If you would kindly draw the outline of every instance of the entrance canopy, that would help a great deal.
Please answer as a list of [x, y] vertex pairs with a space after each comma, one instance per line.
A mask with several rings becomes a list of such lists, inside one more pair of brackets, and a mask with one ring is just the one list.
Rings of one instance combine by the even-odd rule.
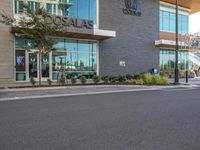
[[57, 31], [56, 36], [63, 37], [71, 38], [84, 39], [93, 40], [102, 41], [107, 39], [116, 37], [116, 32], [114, 31], [102, 30], [98, 29], [94, 29], [92, 34], [82, 33], [74, 32], [70, 31], [66, 32], [58, 32]]
[[[84, 31], [79, 32], [78, 30], [69, 30], [66, 32], [57, 32], [52, 34], [52, 36], [60, 37], [71, 38], [81, 39], [92, 40], [102, 41], [107, 39], [116, 37], [116, 33], [115, 31], [103, 30], [97, 29], [93, 29], [93, 31], [91, 32], [82, 32]], [[20, 29], [18, 28], [12, 28], [12, 32], [15, 33], [20, 33]]]

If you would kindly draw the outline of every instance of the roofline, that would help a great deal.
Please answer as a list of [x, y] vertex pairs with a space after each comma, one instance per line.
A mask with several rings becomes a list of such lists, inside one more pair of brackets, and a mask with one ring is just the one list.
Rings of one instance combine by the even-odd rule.
[[[179, 0], [179, 6], [190, 10], [189, 13], [191, 15], [200, 11], [200, 5], [199, 0]], [[159, 0], [162, 2], [167, 2], [165, 3], [176, 5], [176, 0]]]

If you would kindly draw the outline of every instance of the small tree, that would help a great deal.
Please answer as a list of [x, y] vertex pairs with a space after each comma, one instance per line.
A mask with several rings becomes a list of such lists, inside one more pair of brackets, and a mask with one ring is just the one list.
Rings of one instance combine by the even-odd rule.
[[23, 4], [23, 8], [24, 12], [18, 19], [11, 17], [4, 12], [0, 12], [0, 23], [10, 26], [16, 30], [17, 32], [21, 33], [21, 37], [25, 39], [26, 43], [27, 43], [25, 49], [30, 50], [33, 46], [33, 48], [38, 50], [39, 60], [39, 85], [41, 85], [41, 60], [42, 56], [47, 54], [53, 50], [54, 50], [53, 45], [54, 45], [59, 41], [56, 39], [51, 37], [52, 34], [59, 31], [64, 33], [64, 29], [61, 25], [57, 25], [47, 24], [45, 20], [46, 16], [47, 16], [47, 12], [44, 8], [40, 8], [39, 7], [37, 11], [32, 11], [28, 5], [27, 4]]

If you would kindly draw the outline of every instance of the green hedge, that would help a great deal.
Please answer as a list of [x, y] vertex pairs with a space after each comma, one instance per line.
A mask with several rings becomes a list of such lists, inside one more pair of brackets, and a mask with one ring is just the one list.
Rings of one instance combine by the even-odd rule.
[[149, 73], [147, 73], [141, 76], [140, 77], [140, 78], [130, 80], [126, 81], [130, 84], [143, 85], [169, 85], [170, 83], [168, 79], [163, 77], [159, 75], [153, 75]]
[[81, 76], [80, 79], [80, 80], [82, 84], [86, 84], [87, 80], [85, 76]]

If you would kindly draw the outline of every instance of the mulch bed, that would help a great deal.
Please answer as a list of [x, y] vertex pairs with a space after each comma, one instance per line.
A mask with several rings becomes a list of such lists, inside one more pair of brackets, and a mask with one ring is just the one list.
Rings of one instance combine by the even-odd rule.
[[99, 85], [132, 85], [134, 84], [124, 83], [106, 83], [108, 84], [104, 83], [95, 83], [97, 84], [93, 83], [88, 83], [84, 84], [72, 84], [58, 85], [38, 85], [30, 86], [32, 85], [17, 86], [7, 87], [11, 89], [18, 88], [34, 88], [49, 87], [69, 87], [74, 86], [72, 87], [80, 86], [84, 86]]
[[[40, 88], [45, 87], [43, 88], [48, 87], [69, 87], [84, 86], [99, 85], [134, 85], [136, 84], [124, 83], [88, 83], [84, 84], [73, 84], [57, 85], [36, 85], [32, 86], [30, 85], [18, 86], [8, 87], [9, 89], [22, 88]], [[170, 86], [175, 84], [170, 84], [168, 85], [140, 85], [143, 86]]]

